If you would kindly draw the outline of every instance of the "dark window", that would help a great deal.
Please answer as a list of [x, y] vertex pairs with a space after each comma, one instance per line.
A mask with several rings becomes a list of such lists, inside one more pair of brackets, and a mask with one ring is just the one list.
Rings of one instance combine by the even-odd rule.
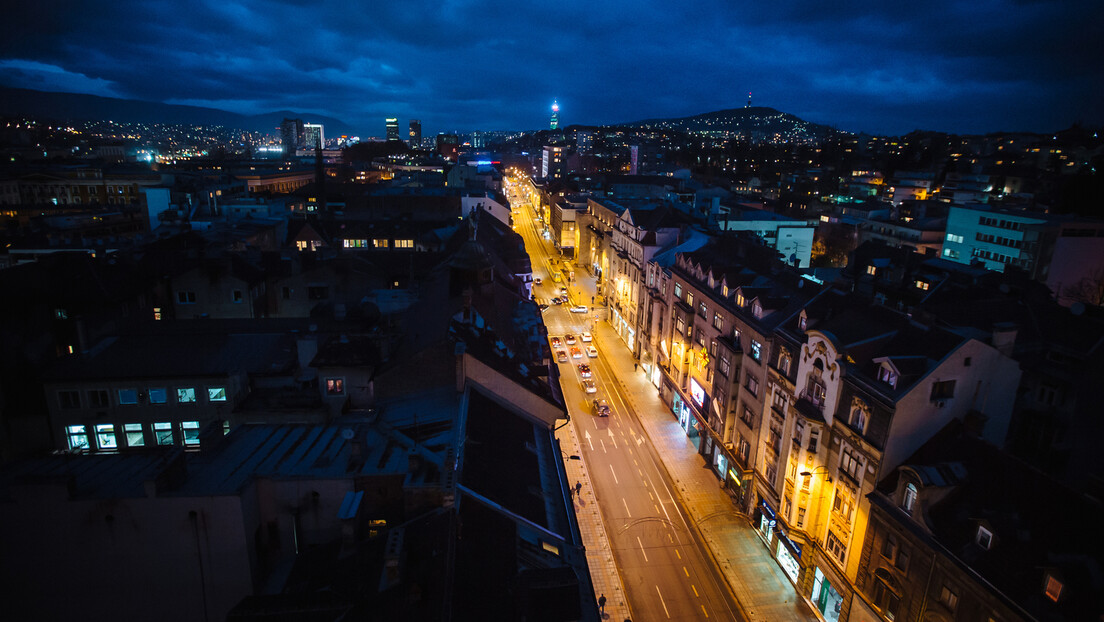
[[291, 298], [291, 291], [290, 287], [283, 287], [282, 290], [282, 299], [287, 300]]
[[933, 401], [949, 399], [954, 397], [954, 392], [956, 381], [953, 380], [934, 382], [932, 386], [930, 399]]
[[95, 408], [106, 408], [109, 404], [109, 394], [107, 390], [90, 390], [88, 393], [90, 407]]
[[60, 391], [58, 394], [61, 409], [77, 409], [81, 408], [79, 391]]
[[178, 292], [178, 302], [181, 304], [194, 304], [196, 301], [196, 296], [195, 292], [187, 291]]
[[324, 300], [328, 298], [328, 286], [308, 286], [308, 298], [311, 300]]
[[241, 290], [233, 290], [232, 294], [233, 302], [236, 303], [241, 303], [243, 299], [243, 294]]

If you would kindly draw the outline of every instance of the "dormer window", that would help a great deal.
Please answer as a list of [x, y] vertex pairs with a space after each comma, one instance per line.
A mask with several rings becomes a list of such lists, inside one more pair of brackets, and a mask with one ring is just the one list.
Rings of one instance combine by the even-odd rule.
[[745, 306], [747, 302], [741, 291], [737, 291], [735, 299], [736, 305], [741, 308]]
[[804, 314], [799, 317], [798, 324], [799, 330], [803, 331], [807, 330], [807, 318]]
[[1046, 574], [1045, 595], [1054, 602], [1058, 602], [1061, 596], [1062, 591], [1064, 587], [1063, 583], [1052, 575]]
[[877, 270], [875, 266], [873, 265], [868, 265], [866, 268], [866, 273], [869, 275], [876, 275]]
[[893, 388], [896, 388], [896, 383], [898, 379], [898, 374], [888, 367], [883, 365], [884, 366], [879, 367], [878, 374], [878, 379]]
[[907, 483], [904, 489], [901, 507], [905, 512], [911, 515], [916, 502], [918, 490], [913, 483]]
[[757, 300], [755, 300], [752, 305], [752, 314], [757, 318], [761, 318], [763, 314], [762, 304]]
[[916, 280], [914, 284], [916, 288], [925, 291], [929, 290], [929, 283], [925, 281], [920, 280]]
[[726, 298], [729, 296], [729, 289], [727, 285], [722, 285], [722, 296]]
[[979, 525], [977, 531], [975, 538], [975, 542], [982, 548], [986, 550], [990, 550], [993, 539], [993, 533], [984, 526]]

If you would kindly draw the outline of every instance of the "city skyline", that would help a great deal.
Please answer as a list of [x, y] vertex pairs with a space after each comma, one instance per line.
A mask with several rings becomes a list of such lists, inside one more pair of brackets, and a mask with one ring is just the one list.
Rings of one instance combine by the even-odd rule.
[[801, 2], [778, 8], [703, 6], [689, 10], [666, 5], [639, 6], [627, 17], [618, 4], [565, 6], [559, 19], [552, 19], [542, 7], [374, 7], [370, 11], [329, 3], [304, 8], [293, 3], [227, 2], [187, 8], [123, 2], [104, 7], [73, 6], [62, 10], [53, 2], [12, 7], [0, 49], [0, 85], [204, 106], [250, 114], [279, 110], [335, 117], [371, 135], [387, 117], [418, 118], [431, 133], [449, 130], [523, 130], [547, 127], [549, 104], [556, 99], [562, 107], [561, 125], [595, 125], [684, 116], [742, 106], [750, 90], [756, 103], [849, 131], [899, 135], [917, 129], [964, 133], [1003, 131], [1054, 131], [1076, 123], [1101, 124], [1104, 43], [1092, 33], [1104, 10], [1096, 2], [1030, 3], [996, 0], [987, 4], [946, 2], [921, 12], [905, 7], [851, 5], [832, 14]]

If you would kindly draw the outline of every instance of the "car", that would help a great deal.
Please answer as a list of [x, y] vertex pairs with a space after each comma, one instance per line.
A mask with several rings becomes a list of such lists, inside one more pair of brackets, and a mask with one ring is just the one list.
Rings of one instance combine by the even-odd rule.
[[577, 343], [577, 341], [576, 337], [572, 334], [566, 334], [564, 338], [565, 342], [570, 345], [573, 345]]
[[551, 346], [554, 348], [560, 348], [563, 346], [563, 342], [561, 338], [557, 336], [552, 336], [550, 340]]
[[546, 311], [549, 307], [549, 305], [547, 304], [542, 303], [538, 305], [539, 310], [542, 312]]
[[587, 379], [583, 379], [582, 384], [583, 388], [586, 394], [592, 394], [597, 393], [597, 389], [595, 384], [593, 380]]
[[598, 354], [597, 349], [593, 346], [589, 346], [586, 348], [587, 356], [590, 358], [597, 358]]
[[593, 399], [592, 405], [593, 405], [594, 414], [600, 417], [608, 417], [610, 413], [610, 408], [608, 403], [604, 398]]
[[582, 354], [581, 350], [577, 347], [573, 347], [570, 349], [571, 357], [574, 358], [582, 358]]
[[588, 313], [588, 307], [584, 305], [571, 306], [570, 311], [574, 313]]
[[533, 284], [539, 286], [543, 284], [542, 279], [538, 277], [534, 279]]
[[590, 367], [584, 363], [580, 363], [577, 365], [581, 378], [592, 378], [592, 373]]
[[568, 288], [562, 285], [559, 289], [559, 293], [566, 295], [568, 294]]
[[558, 363], [567, 363], [568, 359], [567, 353], [563, 350], [556, 350], [556, 356]]
[[558, 297], [553, 297], [549, 302], [554, 305], [558, 305], [562, 303], [563, 301]]
[[584, 331], [581, 336], [581, 340], [584, 342], [592, 342], [592, 336], [590, 332], [588, 331]]

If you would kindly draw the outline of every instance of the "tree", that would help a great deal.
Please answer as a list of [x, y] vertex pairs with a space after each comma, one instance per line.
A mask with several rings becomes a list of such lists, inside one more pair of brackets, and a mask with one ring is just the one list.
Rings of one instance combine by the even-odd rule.
[[1062, 291], [1062, 297], [1071, 302], [1079, 302], [1096, 306], [1104, 306], [1104, 266], [1093, 271], [1087, 276]]

